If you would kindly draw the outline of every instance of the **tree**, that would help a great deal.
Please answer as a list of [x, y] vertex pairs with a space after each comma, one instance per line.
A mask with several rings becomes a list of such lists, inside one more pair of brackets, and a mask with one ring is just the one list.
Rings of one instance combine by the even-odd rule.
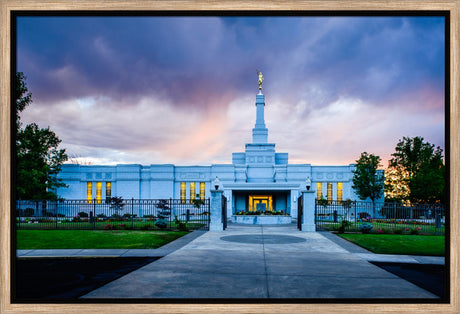
[[25, 81], [26, 78], [22, 72], [17, 72], [15, 82], [15, 92], [14, 97], [15, 101], [16, 119], [16, 132], [19, 132], [21, 126], [20, 121], [20, 117], [19, 113], [23, 111], [32, 101], [32, 95], [28, 91]]
[[352, 187], [361, 200], [364, 200], [370, 198], [372, 202], [373, 211], [373, 215], [375, 218], [375, 200], [379, 199], [383, 195], [384, 185], [384, 177], [383, 172], [378, 170], [381, 160], [381, 158], [372, 154], [368, 154], [367, 152], [363, 152], [357, 161], [356, 168], [353, 172], [353, 180], [352, 178], [353, 185]]
[[59, 149], [58, 147], [61, 141], [49, 127], [45, 129], [41, 128], [35, 123], [28, 124], [23, 128], [21, 128], [19, 113], [25, 109], [32, 101], [30, 92], [27, 95], [27, 87], [24, 81], [25, 77], [21, 72], [16, 75], [16, 110], [17, 114], [16, 121], [17, 130], [16, 139], [16, 197], [19, 199], [57, 199], [54, 188], [66, 186], [56, 176], [60, 172], [62, 163], [68, 159], [64, 149]]
[[394, 193], [396, 197], [404, 201], [427, 203], [441, 202], [445, 202], [445, 166], [443, 161], [442, 150], [439, 146], [435, 148], [434, 145], [424, 141], [423, 137], [416, 137], [412, 138], [404, 137], [398, 143], [395, 149], [395, 153], [392, 154], [393, 158], [389, 162], [389, 170], [394, 172], [394, 176], [391, 180], [387, 182], [387, 187], [391, 192], [395, 192], [397, 185], [402, 186], [407, 193], [403, 194]]

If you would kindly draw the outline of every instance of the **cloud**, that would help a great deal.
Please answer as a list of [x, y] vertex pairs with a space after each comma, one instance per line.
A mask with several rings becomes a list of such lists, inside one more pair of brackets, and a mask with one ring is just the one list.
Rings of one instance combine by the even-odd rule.
[[389, 156], [398, 139], [411, 134], [424, 136], [437, 145], [444, 145], [444, 20], [439, 17], [290, 17], [18, 17], [17, 55], [18, 70], [25, 72], [34, 103], [23, 113], [24, 121], [35, 121], [44, 126], [49, 125], [70, 149], [104, 163], [114, 160], [126, 162], [191, 164], [200, 163], [231, 162], [231, 152], [244, 150], [244, 143], [251, 141], [251, 130], [255, 121], [256, 67], [264, 73], [264, 92], [267, 100], [266, 119], [270, 141], [276, 143], [278, 150], [289, 152], [291, 161], [317, 164], [354, 162], [364, 150]]

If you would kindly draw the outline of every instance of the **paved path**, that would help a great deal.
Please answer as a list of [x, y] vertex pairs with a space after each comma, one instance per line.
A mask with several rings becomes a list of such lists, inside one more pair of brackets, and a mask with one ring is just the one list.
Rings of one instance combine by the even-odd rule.
[[[225, 298], [250, 299], [285, 298], [312, 298], [316, 299], [329, 298], [372, 298], [429, 299], [438, 297], [366, 261], [376, 255], [354, 247], [348, 247], [329, 234], [320, 232], [314, 233], [299, 232], [293, 225], [285, 226], [252, 226], [231, 225], [223, 232], [209, 232], [203, 233], [184, 246], [164, 257], [87, 294], [82, 298], [101, 298], [108, 299], [131, 298]], [[413, 262], [427, 262], [425, 260], [407, 256]]]

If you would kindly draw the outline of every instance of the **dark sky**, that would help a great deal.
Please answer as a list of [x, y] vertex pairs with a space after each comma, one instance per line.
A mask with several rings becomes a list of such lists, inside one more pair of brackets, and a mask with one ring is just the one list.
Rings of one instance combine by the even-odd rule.
[[251, 141], [251, 132], [255, 122], [256, 68], [264, 73], [263, 91], [266, 99], [265, 116], [270, 142], [276, 143], [278, 152], [289, 152], [290, 162], [333, 165], [353, 163], [363, 151], [380, 155], [385, 166], [399, 139], [405, 136], [421, 136], [431, 143], [444, 148], [444, 128], [445, 122], [444, 21], [443, 17], [17, 17], [17, 70], [25, 73], [34, 103], [21, 114], [24, 123], [34, 121], [43, 127], [50, 126], [63, 141], [62, 145], [72, 157], [97, 164], [136, 163], [173, 163], [180, 165], [231, 163], [231, 152], [244, 151], [244, 144]]

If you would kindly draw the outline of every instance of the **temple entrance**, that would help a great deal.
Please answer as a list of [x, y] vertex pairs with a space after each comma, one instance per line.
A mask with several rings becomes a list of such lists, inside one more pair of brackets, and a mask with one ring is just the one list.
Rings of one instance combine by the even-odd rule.
[[268, 212], [282, 211], [287, 214], [291, 213], [290, 191], [273, 191], [267, 190], [253, 191], [232, 190], [232, 214], [236, 214], [238, 212], [263, 212], [270, 211]]
[[269, 211], [273, 211], [273, 199], [272, 195], [249, 195], [248, 209], [250, 212], [255, 211], [262, 212]]

